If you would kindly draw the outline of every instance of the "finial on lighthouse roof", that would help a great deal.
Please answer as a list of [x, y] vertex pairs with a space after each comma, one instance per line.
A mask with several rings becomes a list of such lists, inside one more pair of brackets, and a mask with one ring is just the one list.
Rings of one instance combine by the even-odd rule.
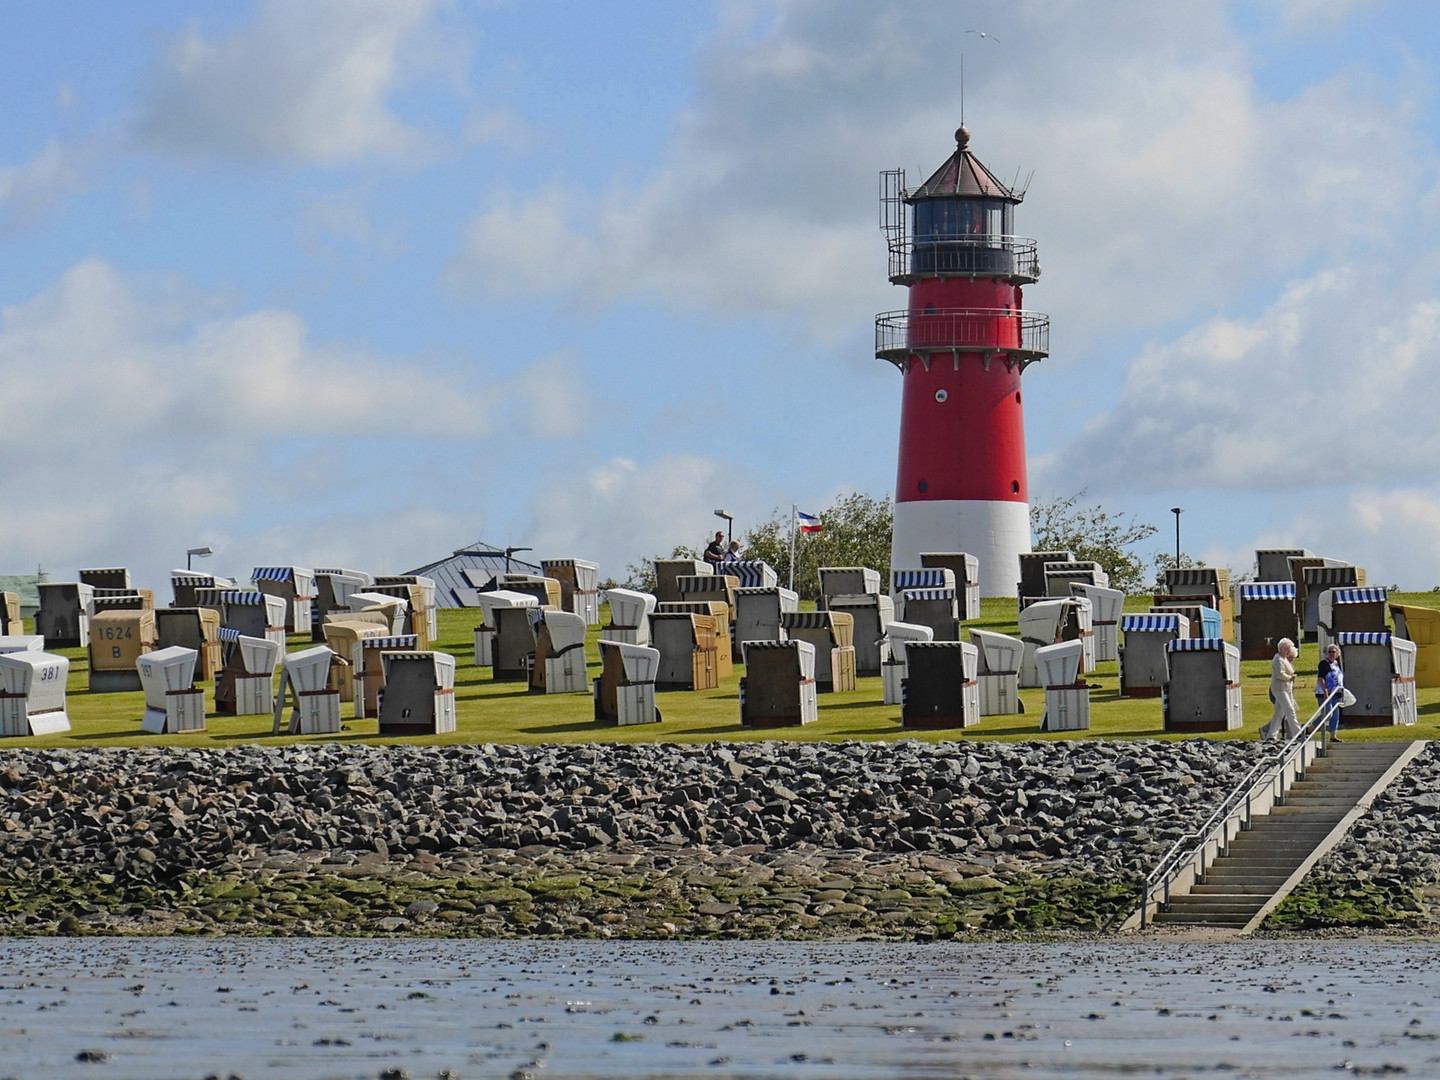
[[965, 150], [970, 139], [970, 134], [967, 128], [962, 125], [954, 131], [958, 149]]

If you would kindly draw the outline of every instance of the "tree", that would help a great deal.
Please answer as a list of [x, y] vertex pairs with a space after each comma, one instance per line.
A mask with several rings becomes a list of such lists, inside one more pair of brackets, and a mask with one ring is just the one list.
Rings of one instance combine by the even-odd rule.
[[1081, 500], [1086, 496], [1086, 488], [1074, 495], [1033, 504], [1030, 511], [1035, 548], [1039, 550], [1069, 550], [1079, 560], [1092, 560], [1099, 563], [1109, 576], [1111, 587], [1130, 593], [1142, 591], [1148, 583], [1145, 560], [1128, 549], [1157, 532], [1156, 525], [1136, 521], [1127, 515], [1109, 513], [1101, 505], [1081, 506]]
[[[796, 536], [795, 589], [804, 600], [819, 597], [819, 568], [823, 566], [865, 566], [879, 571], [888, 583], [894, 508], [889, 497], [878, 500], [861, 492], [838, 497], [821, 515], [822, 532]], [[791, 523], [789, 511], [776, 508], [769, 520], [749, 530], [742, 541], [744, 558], [763, 560], [775, 569], [782, 584], [790, 580], [790, 537]]]

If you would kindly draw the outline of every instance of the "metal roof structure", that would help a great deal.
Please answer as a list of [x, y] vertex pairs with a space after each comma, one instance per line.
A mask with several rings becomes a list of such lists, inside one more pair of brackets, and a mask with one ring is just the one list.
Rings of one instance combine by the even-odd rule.
[[967, 128], [961, 127], [955, 132], [957, 149], [928, 180], [919, 186], [906, 192], [904, 198], [907, 203], [926, 198], [958, 197], [998, 198], [1018, 203], [1024, 199], [1024, 192], [1003, 183], [967, 148], [970, 136]]
[[507, 573], [529, 573], [537, 575], [542, 573], [540, 566], [514, 557], [515, 548], [496, 548], [478, 540], [473, 544], [454, 551], [448, 557], [406, 572], [407, 574], [428, 576], [435, 581], [435, 603], [440, 608], [475, 607], [474, 590], [460, 572], [467, 569], [491, 577]]

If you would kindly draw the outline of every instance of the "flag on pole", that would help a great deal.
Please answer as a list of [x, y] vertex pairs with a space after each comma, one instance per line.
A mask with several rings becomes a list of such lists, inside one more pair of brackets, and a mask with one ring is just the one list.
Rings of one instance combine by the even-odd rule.
[[813, 516], [797, 510], [796, 514], [801, 534], [807, 534], [818, 533], [823, 530], [823, 525], [821, 519], [817, 516]]

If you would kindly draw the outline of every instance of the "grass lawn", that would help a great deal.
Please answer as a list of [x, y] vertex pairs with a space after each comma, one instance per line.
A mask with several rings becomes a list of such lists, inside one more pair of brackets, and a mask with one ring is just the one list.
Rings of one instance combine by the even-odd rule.
[[[621, 728], [595, 723], [589, 695], [533, 695], [518, 683], [496, 683], [473, 663], [473, 631], [480, 614], [477, 610], [441, 610], [437, 648], [456, 655], [457, 731], [443, 736], [379, 739], [376, 720], [352, 720], [352, 705], [341, 705], [345, 730], [337, 736], [271, 737], [271, 716], [222, 717], [213, 712], [213, 684], [207, 684], [208, 726], [206, 731], [154, 737], [140, 732], [143, 693], [90, 694], [85, 650], [57, 650], [71, 659], [68, 704], [72, 732], [40, 738], [10, 738], [3, 745], [52, 747], [154, 745], [218, 747], [258, 742], [283, 744], [332, 740], [419, 743], [544, 743], [738, 740], [771, 738], [828, 740], [916, 738], [927, 741], [958, 739], [1189, 738], [1162, 730], [1161, 700], [1119, 698], [1117, 664], [1109, 661], [1091, 675], [1091, 728], [1086, 732], [1039, 733], [1038, 726], [1043, 710], [1043, 690], [1023, 690], [1024, 715], [986, 717], [971, 729], [911, 732], [901, 728], [899, 706], [883, 706], [880, 678], [863, 678], [854, 692], [820, 695], [819, 721], [805, 727], [754, 731], [740, 726], [738, 718], [739, 671], [714, 691], [662, 693], [656, 699], [663, 718], [661, 724]], [[1272, 712], [1267, 697], [1269, 661], [1243, 663], [1244, 728], [1207, 737], [1253, 739]], [[1345, 731], [1347, 739], [1426, 739], [1440, 737], [1440, 688], [1419, 690], [1419, 723], [1412, 727], [1359, 728]], [[966, 624], [1016, 634], [1016, 601], [999, 598], [984, 601], [981, 618]], [[1314, 643], [1302, 645], [1298, 699], [1303, 720], [1313, 709], [1309, 677], [1318, 659]], [[1440, 596], [1428, 593], [1392, 593], [1392, 601], [1423, 606], [1440, 606]], [[588, 640], [592, 677], [598, 675], [598, 628], [592, 628]], [[1140, 596], [1127, 601], [1126, 610], [1146, 611], [1150, 601]], [[291, 636], [290, 649], [310, 647], [308, 636]]]

